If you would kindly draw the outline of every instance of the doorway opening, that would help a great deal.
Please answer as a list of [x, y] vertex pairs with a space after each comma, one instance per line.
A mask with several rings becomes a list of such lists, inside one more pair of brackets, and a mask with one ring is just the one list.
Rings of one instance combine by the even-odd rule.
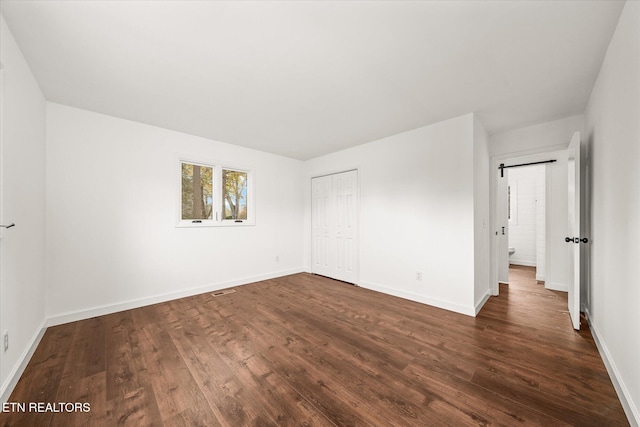
[[[568, 269], [569, 257], [564, 239], [568, 226], [568, 154], [566, 146], [538, 152], [495, 156], [492, 160], [492, 222], [495, 231], [492, 246], [492, 295], [499, 295], [500, 283], [509, 284], [509, 264], [536, 267], [536, 279], [544, 283], [546, 289], [568, 292]], [[535, 169], [534, 165], [500, 169], [500, 165], [515, 165], [549, 160], [557, 160], [552, 163], [542, 164], [540, 169]], [[522, 243], [517, 234], [524, 230], [517, 230], [518, 227], [527, 230], [530, 244]], [[510, 230], [514, 233], [515, 239], [510, 239]], [[516, 250], [509, 255], [509, 248]], [[508, 181], [513, 174], [510, 186]], [[528, 175], [527, 179], [520, 175]]]
[[[520, 206], [509, 206], [516, 197], [512, 193], [520, 192], [520, 181], [511, 188], [509, 184], [509, 175], [519, 164], [546, 161], [544, 207], [544, 256], [539, 260], [544, 266], [544, 275], [537, 276], [544, 279], [544, 289], [567, 292], [568, 310], [573, 326], [578, 331], [580, 327], [580, 310], [581, 270], [586, 267], [580, 264], [583, 244], [589, 240], [580, 236], [581, 198], [580, 133], [575, 131], [568, 146], [554, 151], [542, 151], [532, 154], [495, 156], [492, 161], [494, 170], [492, 174], [492, 222], [495, 232], [495, 238], [492, 245], [492, 295], [500, 295], [500, 283], [509, 284], [509, 266], [513, 261], [514, 255], [518, 250], [517, 245], [509, 240], [509, 231], [513, 229], [510, 223], [521, 218]], [[510, 262], [509, 246], [514, 250], [511, 254]]]
[[519, 266], [526, 267], [533, 267], [535, 272], [535, 280], [544, 284], [546, 274], [546, 164], [537, 164], [509, 170], [507, 181], [507, 199], [509, 267]]

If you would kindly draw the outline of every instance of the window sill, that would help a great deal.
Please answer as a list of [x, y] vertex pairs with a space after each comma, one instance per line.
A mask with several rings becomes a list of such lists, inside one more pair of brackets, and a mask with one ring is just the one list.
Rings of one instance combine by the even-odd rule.
[[227, 227], [237, 227], [254, 226], [256, 221], [248, 220], [242, 220], [241, 222], [237, 222], [230, 220], [225, 221], [207, 221], [197, 222], [185, 221], [181, 221], [174, 226], [177, 228], [188, 228]]

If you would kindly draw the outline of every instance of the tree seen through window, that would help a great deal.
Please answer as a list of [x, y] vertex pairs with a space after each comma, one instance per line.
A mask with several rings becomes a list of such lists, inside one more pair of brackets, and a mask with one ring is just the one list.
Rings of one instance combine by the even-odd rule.
[[247, 220], [247, 172], [222, 169], [223, 198], [222, 203], [223, 219], [230, 220]]
[[213, 216], [213, 168], [194, 164], [182, 163], [182, 220], [211, 220]]

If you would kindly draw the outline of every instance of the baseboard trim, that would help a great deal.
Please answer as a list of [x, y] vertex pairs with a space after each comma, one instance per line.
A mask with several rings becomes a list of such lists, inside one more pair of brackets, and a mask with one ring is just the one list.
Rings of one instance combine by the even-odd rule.
[[251, 283], [304, 272], [303, 268], [285, 270], [268, 274], [253, 276], [235, 280], [218, 282], [195, 288], [162, 294], [154, 296], [95, 307], [89, 309], [73, 311], [54, 315], [46, 318], [46, 326], [53, 326], [86, 319], [150, 305], [218, 290], [234, 286], [239, 286]]
[[536, 267], [536, 262], [533, 262], [524, 260], [510, 259], [509, 262], [510, 265], [516, 265], [523, 266]]
[[471, 306], [464, 306], [447, 301], [428, 297], [405, 291], [399, 290], [368, 282], [361, 281], [358, 285], [364, 288], [390, 295], [440, 308], [473, 317], [476, 315], [475, 307]]
[[537, 275], [536, 273], [536, 280], [538, 281], [545, 282], [546, 280], [545, 275]]
[[629, 391], [621, 377], [619, 371], [612, 358], [610, 353], [597, 328], [592, 322], [589, 310], [585, 309], [586, 318], [597, 348], [603, 360], [604, 364], [611, 379], [619, 399], [627, 417], [631, 425], [636, 427], [640, 426], [640, 412], [633, 402]]
[[0, 390], [0, 402], [3, 404], [7, 402], [16, 385], [34, 353], [42, 338], [46, 330], [46, 319], [41, 322], [41, 323], [37, 329], [23, 352], [7, 377]]
[[486, 302], [487, 302], [491, 295], [488, 289], [486, 293], [483, 297], [476, 305], [475, 308], [475, 315], [473, 316], [477, 316], [480, 311]]
[[568, 292], [569, 288], [568, 289], [568, 285], [564, 284], [553, 283], [551, 282], [545, 281], [545, 289], [557, 291]]

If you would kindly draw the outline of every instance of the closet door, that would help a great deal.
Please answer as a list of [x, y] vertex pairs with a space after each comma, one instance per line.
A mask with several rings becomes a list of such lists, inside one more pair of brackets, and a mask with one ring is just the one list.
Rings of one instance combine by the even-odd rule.
[[318, 274], [351, 283], [357, 283], [358, 225], [358, 179], [356, 170], [312, 179], [312, 222], [313, 226], [312, 259], [312, 272]]
[[331, 202], [331, 176], [325, 176], [312, 179], [312, 272], [318, 274], [327, 276], [331, 276], [332, 270], [330, 259], [330, 242], [332, 209]]

